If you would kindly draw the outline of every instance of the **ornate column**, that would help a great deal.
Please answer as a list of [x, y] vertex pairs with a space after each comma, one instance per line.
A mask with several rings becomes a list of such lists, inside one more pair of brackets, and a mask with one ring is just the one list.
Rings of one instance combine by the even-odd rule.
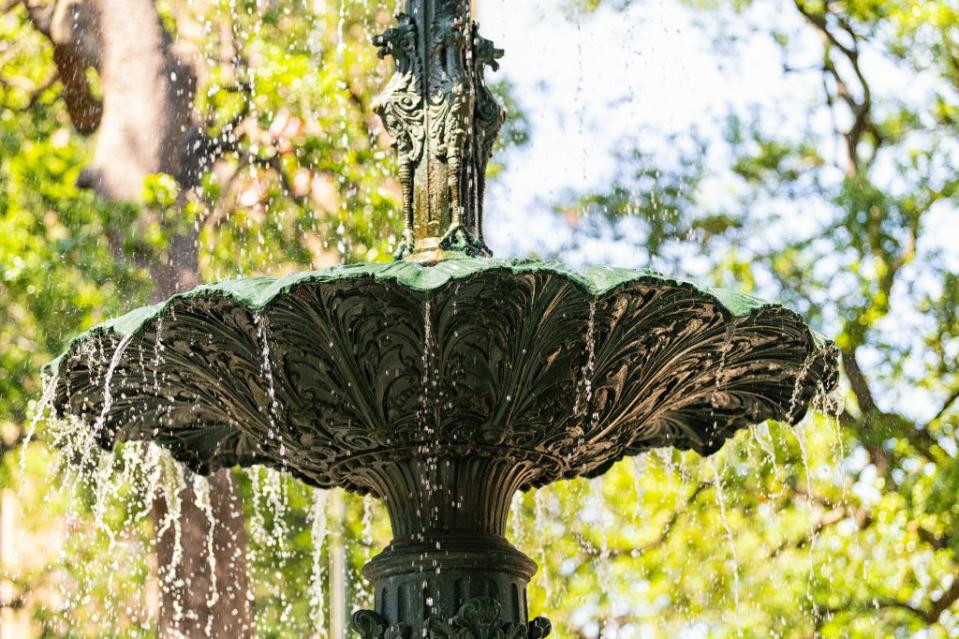
[[506, 114], [484, 82], [485, 67], [496, 69], [504, 52], [479, 35], [468, 0], [408, 0], [406, 12], [397, 15], [398, 25], [374, 39], [381, 57], [393, 56], [397, 71], [373, 104], [397, 150], [403, 205], [404, 233], [395, 257], [432, 263], [455, 255], [488, 256], [490, 252], [483, 239], [483, 204], [486, 166]]
[[[383, 498], [390, 515], [395, 540], [363, 569], [374, 588], [376, 609], [355, 612], [352, 625], [363, 639], [408, 639], [428, 636], [435, 639], [543, 639], [550, 631], [550, 623], [542, 617], [530, 621], [525, 591], [537, 565], [505, 540], [505, 525], [512, 496], [529, 477], [529, 460], [486, 454], [478, 450], [393, 450], [388, 459], [365, 459], [358, 472], [373, 493]], [[483, 81], [486, 66], [496, 69], [503, 52], [478, 34], [469, 0], [409, 0], [396, 25], [374, 39], [381, 57], [393, 56], [397, 71], [373, 104], [396, 147], [403, 198], [404, 234], [395, 258], [430, 263], [457, 256], [489, 256], [482, 233], [485, 169], [506, 114]]]
[[364, 566], [364, 574], [373, 586], [375, 609], [355, 612], [352, 625], [363, 639], [413, 639], [427, 636], [436, 639], [543, 639], [550, 631], [550, 623], [542, 617], [530, 621], [525, 589], [537, 565], [508, 542], [504, 535], [511, 498], [521, 484], [528, 480], [530, 461], [511, 457], [483, 456], [478, 450], [467, 456], [452, 449], [439, 451], [434, 458], [418, 450], [396, 451], [391, 459], [364, 460], [363, 481], [382, 497], [389, 512], [394, 538], [386, 550]]

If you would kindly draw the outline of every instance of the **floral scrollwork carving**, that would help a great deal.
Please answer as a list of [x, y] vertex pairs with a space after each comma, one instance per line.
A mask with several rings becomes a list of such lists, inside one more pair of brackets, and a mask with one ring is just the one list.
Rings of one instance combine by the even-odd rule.
[[478, 35], [478, 25], [474, 24], [473, 31], [474, 52], [473, 57], [474, 64], [473, 72], [476, 89], [476, 97], [474, 109], [475, 147], [473, 160], [475, 164], [474, 173], [476, 177], [478, 191], [475, 212], [478, 240], [482, 243], [484, 197], [486, 185], [486, 168], [492, 156], [494, 145], [507, 116], [506, 110], [495, 97], [485, 82], [485, 68], [488, 67], [495, 71], [499, 68], [498, 60], [504, 56], [504, 50], [496, 47], [493, 42]]
[[[462, 0], [420, 0], [426, 5], [421, 10], [397, 15], [397, 25], [373, 39], [381, 57], [393, 56], [397, 71], [372, 105], [392, 139], [397, 153], [404, 231], [396, 255], [397, 259], [420, 253], [449, 252], [474, 256], [490, 255], [482, 236], [482, 204], [485, 188], [485, 172], [498, 134], [507, 115], [483, 80], [486, 67], [496, 70], [503, 51], [478, 35], [478, 26], [471, 18], [469, 2]], [[423, 261], [431, 261], [429, 256], [420, 255]]]
[[389, 625], [378, 612], [370, 610], [359, 610], [352, 615], [351, 628], [363, 639], [409, 639], [411, 632], [410, 625], [403, 623]]
[[433, 614], [427, 621], [426, 627], [429, 639], [544, 639], [551, 631], [551, 624], [545, 617], [539, 617], [526, 624], [501, 622], [501, 604], [495, 599], [482, 597], [473, 599], [465, 603], [454, 617], [447, 620]]
[[401, 13], [396, 16], [398, 25], [373, 38], [380, 58], [393, 56], [396, 66], [396, 71], [383, 91], [373, 102], [373, 110], [381, 119], [386, 130], [393, 139], [393, 146], [397, 152], [398, 170], [401, 189], [404, 232], [395, 257], [399, 259], [413, 250], [413, 213], [414, 197], [413, 188], [414, 170], [423, 153], [425, 141], [423, 83], [424, 79], [417, 49], [417, 24], [409, 14]]
[[[428, 617], [425, 624], [426, 636], [430, 639], [545, 639], [550, 633], [552, 629], [551, 623], [544, 617], [538, 617], [527, 623], [501, 623], [501, 605], [496, 599], [482, 597], [472, 599], [463, 605], [455, 616], [449, 619], [436, 615]], [[405, 623], [390, 624], [377, 612], [370, 610], [361, 610], [354, 613], [351, 626], [361, 639], [410, 639], [411, 627]]]

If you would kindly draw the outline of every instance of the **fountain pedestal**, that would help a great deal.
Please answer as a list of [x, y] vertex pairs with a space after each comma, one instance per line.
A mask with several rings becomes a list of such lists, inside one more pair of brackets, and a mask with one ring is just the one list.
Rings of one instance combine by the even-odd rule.
[[504, 537], [488, 534], [472, 534], [465, 531], [451, 531], [446, 533], [430, 533], [430, 542], [394, 541], [385, 552], [365, 566], [364, 573], [374, 586], [376, 612], [388, 625], [407, 624], [415, 636], [421, 636], [440, 623], [454, 619], [466, 608], [483, 606], [487, 626], [526, 626], [529, 619], [525, 588], [536, 569], [535, 563], [515, 548]]
[[404, 458], [402, 452], [391, 459], [368, 464], [365, 476], [372, 491], [383, 499], [388, 510], [395, 538], [385, 551], [368, 563], [363, 572], [374, 588], [376, 610], [356, 612], [353, 625], [364, 639], [381, 639], [388, 631], [416, 637], [467, 629], [478, 638], [487, 636], [478, 632], [482, 627], [504, 629], [512, 636], [546, 636], [550, 624], [543, 618], [530, 623], [525, 590], [537, 567], [534, 562], [510, 544], [503, 534], [513, 493], [529, 478], [528, 466], [513, 455], [463, 457], [450, 450], [435, 457], [416, 452]]

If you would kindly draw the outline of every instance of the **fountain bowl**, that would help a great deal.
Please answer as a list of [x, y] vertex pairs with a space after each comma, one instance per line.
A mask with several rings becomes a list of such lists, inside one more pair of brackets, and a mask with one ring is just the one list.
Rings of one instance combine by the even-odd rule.
[[706, 288], [646, 271], [591, 267], [579, 273], [555, 262], [475, 259], [449, 260], [430, 267], [408, 262], [345, 266], [278, 279], [251, 278], [206, 285], [100, 325], [75, 339], [67, 352], [48, 366], [56, 381], [53, 403], [58, 412], [81, 417], [104, 448], [129, 440], [155, 440], [197, 473], [207, 473], [224, 466], [264, 464], [290, 472], [309, 484], [387, 497], [380, 471], [402, 458], [417, 464], [440, 458], [473, 458], [509, 467], [510, 483], [523, 490], [567, 478], [600, 475], [620, 458], [661, 446], [712, 454], [740, 428], [768, 419], [798, 423], [813, 398], [836, 388], [837, 348], [813, 332], [796, 313], [742, 294]]

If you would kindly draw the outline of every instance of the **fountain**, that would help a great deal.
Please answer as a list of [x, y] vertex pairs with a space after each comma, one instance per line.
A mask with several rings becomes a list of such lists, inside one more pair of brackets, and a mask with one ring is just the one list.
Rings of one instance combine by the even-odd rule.
[[352, 624], [363, 639], [526, 637], [540, 639], [551, 631], [548, 620], [530, 617], [525, 592], [537, 566], [505, 539], [505, 527], [513, 495], [560, 479], [600, 476], [621, 458], [661, 446], [714, 454], [737, 430], [770, 418], [797, 424], [813, 400], [836, 388], [837, 348], [811, 331], [799, 316], [779, 306], [643, 271], [596, 267], [577, 272], [556, 262], [493, 259], [483, 239], [484, 173], [505, 114], [484, 82], [484, 71], [496, 67], [502, 51], [480, 36], [467, 1], [409, 0], [396, 25], [374, 40], [381, 55], [395, 58], [396, 72], [374, 105], [397, 149], [404, 230], [393, 264], [356, 264], [280, 278], [250, 278], [200, 287], [96, 327], [75, 340], [50, 366], [53, 405], [60, 415], [75, 417], [107, 449], [130, 439], [155, 441], [196, 473], [260, 464], [287, 472], [318, 488], [340, 487], [384, 501], [395, 540], [363, 570], [373, 587], [375, 609], [356, 612]]

